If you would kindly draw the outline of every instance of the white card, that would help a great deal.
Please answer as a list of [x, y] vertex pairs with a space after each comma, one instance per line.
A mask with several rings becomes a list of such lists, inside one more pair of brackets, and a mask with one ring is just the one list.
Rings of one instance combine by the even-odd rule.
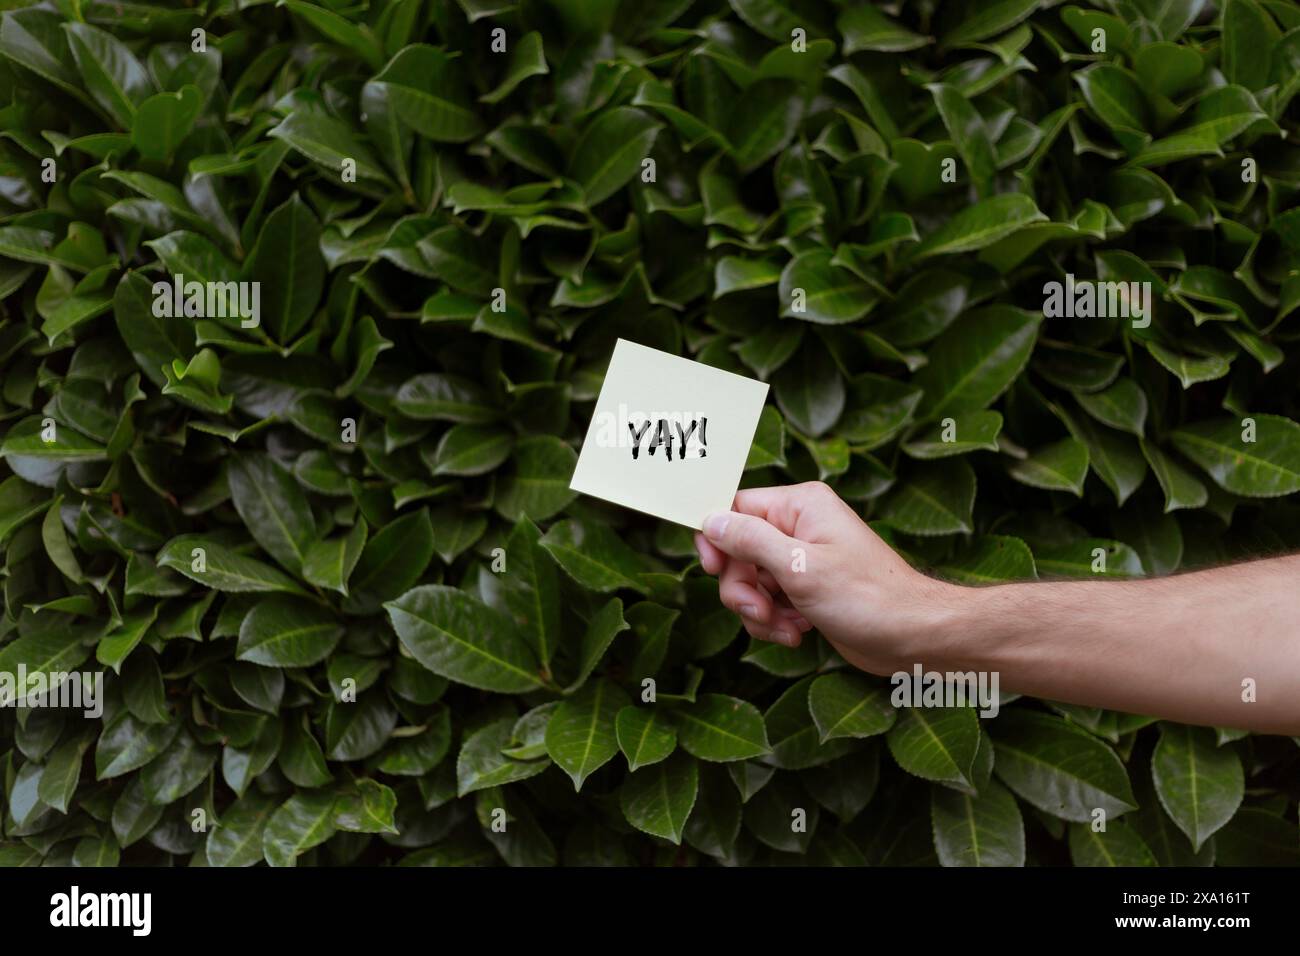
[[709, 513], [731, 509], [768, 391], [768, 384], [619, 338], [616, 344], [569, 488], [699, 530]]

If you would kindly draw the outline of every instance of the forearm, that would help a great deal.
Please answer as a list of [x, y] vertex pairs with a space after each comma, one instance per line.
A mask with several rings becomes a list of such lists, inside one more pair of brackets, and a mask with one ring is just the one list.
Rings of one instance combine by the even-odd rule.
[[1158, 579], [1141, 580], [1032, 583], [956, 589], [939, 632], [938, 650], [943, 670], [997, 671], [1004, 691], [1192, 723], [1291, 734], [1300, 733], [1300, 556], [1290, 556]]

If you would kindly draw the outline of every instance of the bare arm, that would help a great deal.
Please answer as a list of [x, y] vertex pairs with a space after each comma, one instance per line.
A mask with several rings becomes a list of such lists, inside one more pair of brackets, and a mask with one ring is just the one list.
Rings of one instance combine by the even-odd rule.
[[816, 484], [741, 491], [732, 514], [712, 517], [697, 542], [704, 569], [720, 576], [722, 601], [739, 613], [752, 636], [793, 645], [809, 627], [816, 626], [852, 665], [886, 676], [919, 663], [929, 671], [997, 671], [1002, 690], [1185, 722], [1283, 734], [1300, 734], [1300, 556], [1281, 557], [1163, 578], [1132, 581], [1031, 582], [971, 588], [933, 580], [912, 569], [824, 485]]
[[959, 668], [999, 671], [1004, 688], [1050, 699], [1172, 719], [1178, 721], [1278, 733], [1300, 733], [1300, 557], [1289, 556], [1150, 580], [1010, 584], [983, 588], [961, 588], [952, 596], [951, 637], [944, 642]]

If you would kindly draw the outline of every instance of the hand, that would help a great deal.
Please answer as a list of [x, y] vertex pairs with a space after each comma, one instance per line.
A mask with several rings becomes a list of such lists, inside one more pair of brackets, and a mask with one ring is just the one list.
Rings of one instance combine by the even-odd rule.
[[720, 577], [720, 601], [740, 616], [748, 633], [756, 638], [798, 647], [802, 633], [815, 626], [850, 664], [874, 673], [887, 674], [910, 665], [927, 641], [938, 638], [959, 587], [932, 579], [912, 568], [824, 483], [811, 482], [793, 486], [740, 490], [731, 511], [710, 515], [695, 540], [703, 569]]

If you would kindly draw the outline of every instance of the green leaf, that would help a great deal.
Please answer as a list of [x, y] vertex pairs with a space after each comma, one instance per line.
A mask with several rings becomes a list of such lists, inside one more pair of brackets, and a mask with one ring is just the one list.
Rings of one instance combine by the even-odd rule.
[[900, 484], [881, 502], [880, 517], [901, 531], [921, 535], [939, 535], [973, 531], [972, 511], [976, 492], [976, 475], [964, 459], [953, 462], [919, 465], [906, 482]]
[[1117, 504], [1121, 506], [1141, 484], [1146, 476], [1147, 464], [1138, 444], [1133, 438], [1099, 426], [1090, 418], [1083, 418], [1073, 423], [1075, 433], [1086, 444], [1091, 467], [1116, 496]]
[[[756, 794], [746, 805], [744, 811], [744, 825], [760, 842], [773, 849], [789, 853], [805, 854], [809, 851], [818, 826], [820, 810], [795, 775], [779, 773], [771, 783]], [[796, 819], [804, 821], [804, 829], [799, 829], [792, 825]]]
[[843, 38], [842, 53], [845, 57], [862, 50], [891, 53], [906, 52], [926, 45], [931, 42], [931, 38], [922, 36], [891, 20], [873, 6], [854, 6], [843, 10], [838, 17], [837, 26]]
[[403, 384], [395, 397], [394, 406], [402, 415], [418, 420], [442, 420], [473, 424], [484, 424], [492, 421], [498, 414], [491, 404], [484, 390], [474, 382], [455, 376], [431, 373], [414, 377]]
[[1089, 463], [1089, 449], [1077, 439], [1067, 437], [1035, 450], [1024, 459], [1016, 462], [1008, 469], [1011, 476], [1024, 484], [1043, 489], [1069, 492], [1081, 497]]
[[1152, 443], [1142, 438], [1140, 442], [1141, 449], [1158, 481], [1166, 499], [1165, 513], [1182, 508], [1202, 508], [1208, 499], [1208, 493], [1204, 485], [1166, 453]]
[[347, 164], [354, 164], [356, 180], [388, 185], [391, 181], [373, 152], [358, 135], [358, 131], [343, 122], [313, 111], [300, 110], [292, 112], [266, 134], [270, 137], [280, 140], [316, 163], [327, 169], [341, 180]]
[[85, 91], [58, 14], [51, 10], [34, 7], [6, 11], [0, 21], [0, 53], [74, 96], [85, 97]]
[[421, 509], [391, 521], [371, 537], [363, 549], [349, 583], [352, 606], [347, 609], [356, 611], [376, 610], [383, 601], [398, 597], [415, 585], [431, 561], [434, 551], [434, 531], [428, 509]]
[[632, 626], [624, 620], [622, 600], [614, 597], [592, 614], [584, 631], [578, 651], [578, 672], [566, 689], [567, 694], [582, 686], [600, 662], [616, 636]]
[[726, 139], [732, 146], [732, 155], [743, 174], [751, 171], [785, 148], [794, 135], [803, 113], [803, 102], [797, 91], [795, 83], [786, 79], [773, 78], [759, 80], [748, 87], [733, 105], [725, 131]]
[[337, 829], [334, 822], [337, 800], [336, 794], [323, 791], [303, 791], [290, 796], [268, 819], [262, 834], [262, 852], [268, 864], [275, 867], [296, 866], [297, 856], [333, 837]]
[[398, 833], [394, 818], [397, 805], [397, 796], [390, 787], [371, 779], [357, 780], [356, 792], [340, 798], [335, 807], [335, 825], [341, 830], [364, 833]]
[[342, 636], [344, 628], [330, 611], [310, 601], [292, 597], [275, 596], [260, 601], [244, 619], [240, 627], [237, 654], [238, 659], [270, 667], [306, 667], [325, 659], [333, 650]]
[[504, 583], [504, 597], [506, 609], [524, 629], [527, 639], [537, 658], [544, 666], [548, 664], [560, 641], [560, 608], [556, 570], [549, 556], [540, 547], [540, 532], [528, 519], [520, 519], [506, 542], [507, 573]]
[[[982, 197], [987, 196], [998, 164], [995, 149], [982, 117], [962, 92], [955, 87], [944, 83], [934, 83], [927, 86], [934, 98], [935, 105], [945, 126], [961, 157], [966, 172], [974, 182], [978, 194]], [[1033, 204], [1003, 202], [998, 208], [1005, 208], [1013, 216], [1020, 217], [1033, 208]]]
[[687, 822], [684, 837], [691, 846], [722, 861], [733, 859], [735, 846], [740, 833], [743, 807], [735, 787], [720, 768], [705, 766], [699, 796]]
[[80, 781], [84, 755], [91, 739], [83, 733], [66, 739], [47, 756], [38, 786], [38, 796], [41, 801], [62, 813], [67, 813]]
[[42, 539], [47, 555], [58, 570], [73, 583], [81, 583], [84, 579], [82, 571], [69, 543], [63, 524], [59, 507], [62, 498], [56, 498], [47, 512], [42, 524]]
[[950, 255], [975, 251], [989, 246], [1027, 226], [1047, 219], [1030, 197], [1019, 193], [1009, 193], [981, 200], [948, 219], [945, 224], [925, 237], [911, 252], [912, 258], [917, 261], [937, 255]]
[[479, 112], [473, 105], [466, 81], [466, 72], [455, 56], [426, 44], [414, 44], [404, 48], [394, 56], [372, 82], [385, 88], [391, 105], [401, 120], [419, 134], [436, 142], [460, 143], [474, 138], [482, 128]]
[[430, 462], [434, 475], [470, 476], [488, 473], [500, 466], [509, 456], [514, 445], [514, 436], [507, 430], [497, 427], [460, 424], [452, 426], [440, 439], [432, 455]]
[[1136, 807], [1125, 766], [1107, 745], [1087, 732], [1059, 718], [1040, 713], [1015, 709], [1003, 715], [993, 727], [996, 758], [995, 771], [1000, 779], [1021, 798], [1046, 813], [1068, 821], [1091, 823], [1094, 809], [1101, 808], [1109, 820]]
[[152, 831], [163, 815], [165, 808], [151, 802], [148, 798], [141, 776], [136, 774], [125, 786], [112, 807], [111, 824], [114, 835], [122, 847], [128, 847], [142, 839]]
[[210, 772], [217, 759], [217, 749], [200, 745], [188, 731], [182, 728], [167, 749], [141, 771], [141, 781], [152, 802], [162, 805], [168, 805], [184, 797], [200, 785]]
[[1204, 69], [1204, 63], [1199, 52], [1192, 48], [1166, 41], [1146, 44], [1135, 52], [1134, 65], [1141, 87], [1167, 97], [1173, 97], [1184, 91], [1195, 82]]
[[919, 421], [933, 421], [951, 415], [983, 409], [1006, 390], [1025, 366], [1037, 334], [1040, 315], [1006, 306], [991, 306], [966, 315], [955, 322], [929, 350], [927, 363], [912, 380], [926, 392], [917, 412]]
[[615, 730], [618, 746], [626, 758], [629, 772], [667, 759], [676, 749], [678, 736], [676, 728], [664, 712], [655, 707], [638, 707], [629, 705], [622, 708], [616, 716]]
[[618, 713], [630, 703], [627, 693], [606, 678], [586, 683], [580, 691], [562, 701], [549, 720], [545, 736], [546, 750], [551, 758], [573, 781], [575, 790], [580, 790], [587, 777], [614, 757], [618, 750], [615, 723]]
[[1199, 382], [1214, 381], [1227, 375], [1230, 369], [1231, 360], [1220, 355], [1200, 356], [1195, 357], [1175, 352], [1155, 342], [1147, 342], [1147, 347], [1153, 357], [1180, 380], [1184, 390]]
[[960, 551], [937, 569], [945, 576], [959, 583], [970, 585], [981, 585], [1006, 581], [1034, 579], [1037, 575], [1034, 558], [1028, 546], [1019, 538], [997, 535], [982, 535], [969, 547]]
[[218, 591], [235, 592], [274, 592], [303, 593], [301, 588], [283, 573], [260, 561], [250, 558], [201, 535], [183, 535], [169, 541], [157, 554], [156, 563], [161, 567], [174, 569], [192, 580]]
[[232, 502], [257, 542], [285, 568], [296, 573], [301, 572], [305, 558], [315, 539], [315, 524], [309, 504], [299, 485], [281, 465], [265, 454], [242, 454], [232, 457], [228, 473]]
[[469, 793], [530, 778], [542, 772], [551, 765], [547, 759], [519, 760], [508, 756], [502, 751], [508, 746], [515, 720], [503, 717], [479, 729], [466, 739], [459, 754], [456, 765], [457, 795], [464, 796]]
[[9, 428], [0, 444], [0, 458], [12, 458], [16, 456], [66, 462], [103, 460], [108, 456], [104, 446], [85, 437], [70, 427], [61, 427], [57, 420], [33, 416], [22, 420]]
[[980, 746], [979, 721], [973, 709], [966, 707], [899, 707], [897, 721], [887, 734], [886, 742], [893, 757], [904, 770], [916, 776], [967, 792], [973, 789], [975, 756]]
[[[22, 669], [31, 680], [38, 674], [44, 675], [45, 686], [52, 691], [63, 684], [68, 678], [69, 673], [89, 657], [89, 649], [85, 644], [85, 635], [77, 628], [65, 627], [38, 630], [19, 637], [0, 648], [0, 674], [17, 675]], [[0, 683], [0, 706], [11, 706], [26, 699], [26, 693], [20, 695], [16, 679]]]
[[104, 780], [123, 775], [150, 763], [168, 748], [180, 730], [179, 723], [159, 724], [145, 724], [123, 711], [106, 724], [99, 738], [95, 753], [96, 780]]
[[889, 704], [888, 695], [861, 675], [847, 672], [834, 672], [817, 678], [812, 684], [809, 693], [809, 709], [816, 725], [821, 742], [840, 737], [863, 738], [885, 733], [893, 726], [898, 712]]
[[1096, 831], [1092, 825], [1074, 824], [1069, 826], [1069, 843], [1071, 859], [1075, 866], [1106, 867], [1157, 866], [1155, 858], [1140, 836], [1123, 821], [1115, 821], [1108, 824], [1104, 831]]
[[997, 440], [1004, 420], [999, 412], [983, 410], [964, 413], [951, 419], [951, 430], [944, 424], [932, 427], [922, 434], [903, 443], [902, 447], [905, 453], [914, 458], [925, 459], [943, 458], [980, 450], [995, 451], [999, 448]]
[[764, 755], [770, 751], [762, 714], [751, 703], [721, 694], [703, 694], [695, 702], [674, 711], [678, 729], [678, 741], [683, 749], [696, 758], [717, 762], [731, 762]]
[[644, 567], [641, 557], [607, 525], [568, 520], [555, 524], [540, 540], [540, 545], [574, 580], [587, 589], [599, 592], [608, 592], [624, 588], [648, 594], [648, 588], [639, 580]]
[[384, 747], [396, 726], [398, 715], [385, 696], [378, 693], [369, 693], [354, 702], [346, 698], [332, 702], [326, 715], [326, 753], [331, 760], [348, 761], [363, 760], [373, 756]]
[[783, 268], [779, 262], [771, 259], [734, 256], [724, 256], [718, 259], [714, 271], [714, 297], [719, 298], [734, 292], [751, 290], [777, 284], [781, 279]]
[[569, 487], [578, 456], [567, 444], [552, 436], [534, 436], [517, 441], [512, 458], [513, 466], [503, 477], [495, 506], [508, 520], [516, 521], [522, 517], [544, 521], [563, 508], [577, 496]]
[[1006, 31], [1022, 21], [1040, 7], [1040, 0], [995, 0], [970, 7], [970, 12], [961, 23], [944, 35], [943, 42], [945, 46], [952, 47], [975, 42]]
[[1125, 377], [1118, 379], [1110, 386], [1098, 392], [1077, 392], [1075, 396], [1081, 406], [1096, 420], [1115, 429], [1128, 432], [1140, 438], [1143, 434], [1149, 406], [1146, 395], [1133, 379]]
[[111, 34], [86, 23], [70, 23], [64, 25], [69, 47], [78, 68], [87, 93], [121, 129], [131, 130], [137, 108], [154, 89], [147, 73], [126, 45]]
[[1300, 491], [1300, 425], [1278, 415], [1258, 414], [1248, 417], [1254, 428], [1238, 419], [1222, 418], [1195, 423], [1175, 430], [1169, 435], [1176, 448], [1209, 474], [1219, 486], [1228, 491], [1248, 497], [1274, 497]]
[[792, 359], [783, 365], [773, 379], [774, 392], [781, 412], [789, 423], [811, 437], [819, 437], [831, 428], [840, 417], [846, 402], [845, 386], [838, 368], [828, 350], [820, 342], [806, 341]]
[[167, 380], [161, 369], [180, 359], [187, 360], [195, 349], [195, 334], [193, 324], [183, 317], [156, 316], [153, 307], [154, 296], [149, 281], [140, 273], [132, 272], [124, 276], [117, 285], [114, 294], [114, 317], [119, 334], [140, 368], [152, 383], [161, 387]]
[[520, 693], [539, 688], [542, 683], [536, 662], [512, 621], [503, 613], [454, 588], [441, 585], [425, 585], [409, 591], [400, 598], [385, 604], [391, 622], [404, 648], [431, 672], [462, 684], [499, 693]]
[[110, 837], [83, 837], [77, 844], [73, 851], [72, 865], [76, 867], [117, 867], [120, 857], [120, 846]]
[[1087, 104], [1097, 118], [1114, 132], [1122, 144], [1139, 144], [1148, 138], [1145, 132], [1149, 124], [1145, 99], [1138, 79], [1125, 69], [1109, 63], [1098, 63], [1074, 74], [1072, 78], [1079, 87]]
[[816, 248], [803, 253], [791, 260], [781, 272], [779, 292], [782, 304], [782, 316], [823, 324], [841, 324], [851, 322], [865, 315], [879, 299], [868, 285], [846, 269], [837, 268], [833, 263], [833, 253], [823, 248]]
[[586, 128], [574, 148], [567, 176], [581, 185], [588, 204], [594, 206], [615, 193], [640, 172], [643, 160], [650, 155], [651, 148], [663, 126], [641, 110], [631, 107], [619, 107], [604, 113]]
[[222, 812], [220, 825], [208, 829], [208, 838], [204, 855], [211, 866], [251, 866], [262, 859], [261, 843], [266, 826], [278, 806], [277, 801], [264, 793], [252, 791], [236, 800]]
[[367, 26], [354, 24], [340, 14], [329, 9], [297, 0], [282, 0], [283, 4], [325, 36], [352, 51], [363, 59], [370, 68], [377, 69], [382, 61], [382, 51], [379, 43]]
[[260, 321], [269, 334], [282, 343], [287, 343], [310, 321], [318, 305], [324, 284], [325, 264], [320, 251], [320, 225], [312, 210], [295, 194], [267, 216], [245, 267], [248, 276], [261, 284]]
[[1118, 577], [1136, 577], [1145, 574], [1144, 567], [1137, 553], [1126, 544], [1117, 541], [1095, 538], [1086, 538], [1040, 547], [1035, 554], [1035, 560], [1039, 570], [1046, 575], [1057, 575], [1087, 577], [1097, 574]]
[[309, 546], [303, 561], [303, 576], [310, 584], [336, 591], [346, 596], [348, 592], [348, 581], [363, 551], [367, 538], [368, 530], [364, 519], [359, 519], [350, 532], [327, 539], [314, 542]]
[[544, 54], [542, 35], [535, 31], [525, 35], [514, 43], [508, 68], [502, 80], [494, 90], [479, 97], [479, 101], [493, 104], [497, 103], [504, 99], [529, 77], [548, 74], [549, 70]]
[[132, 145], [144, 157], [155, 160], [168, 160], [180, 144], [187, 137], [200, 113], [203, 103], [202, 92], [195, 85], [186, 85], [176, 92], [157, 93], [139, 104], [132, 129]]
[[1229, 83], [1240, 84], [1251, 89], [1259, 89], [1269, 82], [1269, 64], [1262, 52], [1273, 49], [1282, 33], [1265, 10], [1253, 0], [1227, 0], [1223, 6], [1221, 62], [1224, 73]]
[[1199, 851], [1207, 839], [1231, 820], [1241, 804], [1244, 793], [1244, 775], [1240, 759], [1231, 748], [1217, 746], [1212, 730], [1164, 723], [1152, 760], [1152, 778], [1161, 804], [1178, 827], [1191, 842], [1193, 851]]
[[4, 543], [11, 533], [36, 516], [44, 512], [49, 513], [49, 500], [44, 491], [16, 476], [10, 476], [0, 483], [0, 544]]
[[154, 603], [127, 613], [123, 618], [121, 626], [113, 630], [102, 638], [96, 650], [96, 660], [120, 673], [122, 664], [144, 637], [147, 631], [154, 625], [159, 609], [158, 604]]
[[936, 851], [943, 866], [1023, 866], [1025, 862], [1025, 841], [1023, 821], [1015, 799], [1008, 791], [992, 781], [978, 796], [937, 787], [931, 789], [931, 813]]
[[642, 832], [679, 844], [688, 818], [695, 805], [698, 791], [698, 768], [694, 759], [679, 752], [665, 760], [644, 768], [628, 776], [620, 790], [619, 799], [622, 811], [628, 822]]

